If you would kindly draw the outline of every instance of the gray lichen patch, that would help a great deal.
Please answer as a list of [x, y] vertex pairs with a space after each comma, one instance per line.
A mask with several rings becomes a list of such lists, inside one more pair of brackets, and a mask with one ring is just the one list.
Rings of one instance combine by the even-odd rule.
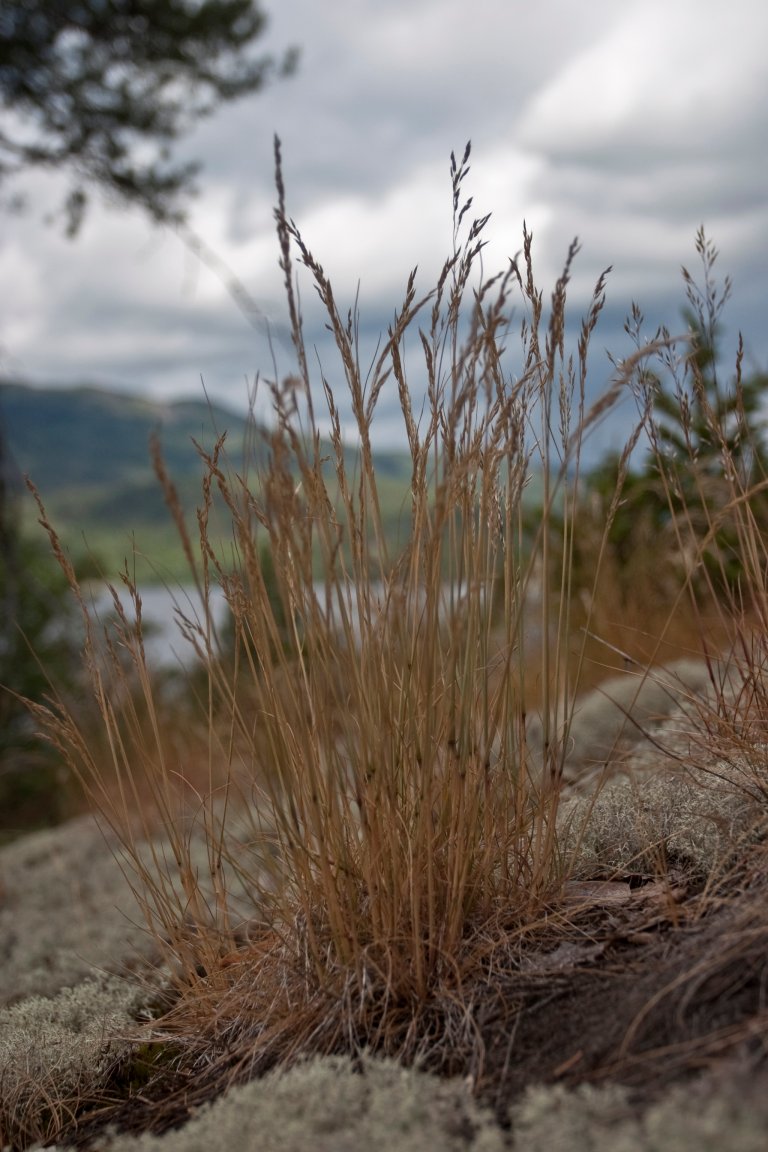
[[738, 765], [713, 760], [711, 768], [683, 768], [657, 763], [652, 770], [653, 757], [648, 754], [634, 763], [635, 771], [607, 781], [595, 796], [585, 795], [563, 801], [560, 815], [561, 847], [566, 858], [575, 858], [575, 875], [582, 875], [599, 870], [660, 872], [673, 865], [704, 879], [725, 866], [749, 843], [763, 834], [764, 810], [753, 790], [747, 787]]
[[715, 1087], [709, 1079], [686, 1087], [674, 1086], [659, 1101], [644, 1109], [632, 1108], [625, 1089], [612, 1085], [600, 1088], [583, 1085], [573, 1091], [560, 1087], [536, 1087], [528, 1090], [523, 1099], [513, 1110], [513, 1140], [510, 1148], [524, 1152], [724, 1152], [763, 1152], [766, 1146], [768, 1109], [755, 1098], [745, 1099], [744, 1084], [737, 1081]]
[[155, 955], [156, 945], [146, 932], [137, 902], [108, 842], [91, 817], [84, 817], [58, 828], [33, 834], [6, 846], [0, 853], [0, 871], [3, 893], [0, 903], [0, 1006], [30, 995], [52, 996], [61, 988], [76, 984], [102, 969], [120, 971], [133, 957]]
[[135, 1015], [143, 1003], [143, 995], [128, 983], [113, 977], [86, 981], [74, 988], [65, 989], [52, 999], [34, 996], [0, 1011], [0, 1128], [5, 1140], [34, 1137], [44, 1138], [48, 1131], [55, 1132], [79, 1101], [95, 1097], [117, 1061], [128, 1052], [136, 1026]]
[[354, 1071], [350, 1061], [339, 1058], [315, 1059], [284, 1073], [274, 1072], [259, 1080], [231, 1090], [178, 1130], [163, 1136], [117, 1137], [108, 1146], [110, 1152], [207, 1152], [219, 1148], [232, 1152], [327, 1152], [391, 1152], [422, 1152], [426, 1149], [439, 1149], [443, 1152], [499, 1152], [508, 1145], [490, 1113], [477, 1105], [468, 1086], [462, 1080], [444, 1080], [406, 1068], [388, 1060], [365, 1060], [361, 1072]]
[[[119, 974], [129, 969], [159, 965], [164, 958], [160, 943], [148, 928], [147, 915], [153, 908], [152, 894], [146, 890], [136, 865], [145, 869], [180, 920], [183, 916], [186, 899], [168, 838], [159, 834], [154, 842], [134, 841], [135, 860], [112, 833], [103, 834], [93, 817], [86, 816], [54, 829], [32, 834], [0, 849], [0, 1007], [30, 995], [50, 996], [103, 970]], [[210, 898], [210, 852], [201, 827], [195, 827], [187, 837], [189, 871], [198, 878], [203, 903]], [[257, 908], [257, 894], [247, 892], [240, 877], [232, 873], [228, 879], [228, 892], [234, 913], [246, 920]], [[155, 920], [155, 930], [161, 935], [163, 925]]]
[[445, 1080], [383, 1060], [366, 1060], [362, 1076], [347, 1061], [339, 1058], [314, 1059], [285, 1073], [275, 1071], [261, 1080], [229, 1091], [177, 1130], [162, 1135], [114, 1136], [98, 1145], [106, 1152], [302, 1152], [355, 1152], [362, 1147], [368, 1152], [421, 1152], [435, 1148], [443, 1152], [623, 1152], [755, 1152], [764, 1152], [768, 1117], [765, 1077], [756, 1082], [753, 1071], [719, 1077], [717, 1072], [688, 1085], [674, 1085], [655, 1102], [639, 1108], [622, 1085], [566, 1087], [559, 1085], [530, 1087], [510, 1111], [511, 1129], [505, 1132], [488, 1111], [476, 1105], [462, 1080]]

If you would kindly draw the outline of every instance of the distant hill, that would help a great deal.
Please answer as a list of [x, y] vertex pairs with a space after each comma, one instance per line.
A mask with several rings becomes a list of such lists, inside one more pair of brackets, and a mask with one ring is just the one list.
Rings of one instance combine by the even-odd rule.
[[[160, 403], [141, 397], [93, 387], [65, 388], [39, 388], [8, 381], [0, 383], [0, 424], [17, 487], [21, 475], [28, 475], [42, 494], [50, 518], [73, 554], [93, 552], [112, 576], [130, 554], [132, 543], [158, 567], [158, 576], [183, 576], [183, 557], [151, 463], [149, 441], [153, 433], [159, 436], [164, 460], [194, 530], [194, 512], [201, 499], [202, 463], [192, 440], [210, 450], [219, 434], [226, 432], [227, 459], [236, 468], [242, 460], [246, 441], [254, 451], [246, 417], [200, 399]], [[386, 515], [395, 532], [410, 484], [410, 459], [407, 453], [383, 452], [376, 457]], [[24, 501], [26, 524], [34, 525], [35, 511], [31, 501]], [[350, 449], [349, 467], [354, 468], [356, 453]]]
[[[126, 563], [146, 579], [182, 580], [188, 575], [180, 543], [152, 466], [149, 445], [152, 434], [158, 435], [166, 468], [178, 492], [192, 537], [196, 535], [196, 509], [201, 502], [201, 482], [205, 469], [192, 439], [209, 451], [219, 434], [226, 433], [226, 455], [230, 467], [239, 472], [246, 453], [252, 471], [256, 465], [260, 442], [245, 416], [198, 399], [159, 403], [143, 397], [94, 387], [59, 388], [33, 387], [13, 381], [0, 382], [0, 433], [4, 437], [8, 485], [22, 493], [23, 524], [26, 532], [40, 534], [35, 506], [21, 479], [28, 474], [41, 494], [51, 521], [74, 558], [95, 557], [108, 578], [114, 578]], [[383, 525], [391, 543], [400, 540], [410, 512], [411, 457], [406, 451], [376, 451], [374, 460]], [[230, 537], [230, 522], [225, 509], [211, 524], [214, 539], [226, 547]], [[534, 471], [525, 492], [528, 506], [541, 505], [541, 477]], [[351, 477], [359, 466], [359, 452], [349, 447], [345, 464]]]
[[60, 487], [113, 487], [117, 480], [128, 484], [147, 474], [149, 458], [148, 445], [151, 433], [160, 434], [168, 467], [181, 473], [199, 472], [191, 437], [211, 439], [212, 427], [227, 431], [229, 436], [241, 442], [246, 421], [238, 415], [200, 401], [184, 401], [161, 404], [144, 398], [87, 387], [67, 389], [36, 388], [4, 382], [0, 387], [0, 414], [11, 450], [22, 470], [31, 472], [35, 483], [44, 491]]

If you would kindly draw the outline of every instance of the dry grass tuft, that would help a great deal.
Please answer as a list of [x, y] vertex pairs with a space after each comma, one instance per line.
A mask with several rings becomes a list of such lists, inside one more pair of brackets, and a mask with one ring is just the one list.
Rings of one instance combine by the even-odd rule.
[[[485, 1046], [473, 1011], [473, 991], [501, 951], [515, 949], [559, 903], [571, 864], [556, 830], [576, 692], [595, 629], [599, 573], [639, 427], [620, 459], [616, 490], [595, 543], [591, 592], [576, 612], [575, 555], [583, 505], [583, 441], [631, 386], [642, 398], [651, 356], [675, 367], [668, 333], [642, 344], [618, 366], [609, 391], [590, 408], [586, 389], [589, 343], [604, 303], [605, 275], [598, 280], [572, 356], [566, 350], [568, 284], [578, 247], [574, 242], [547, 306], [534, 280], [532, 235], [524, 228], [522, 256], [496, 277], [485, 278], [481, 257], [488, 217], [472, 220], [464, 190], [470, 151], [451, 163], [454, 243], [433, 290], [419, 297], [414, 270], [395, 318], [369, 366], [361, 365], [358, 312], [340, 309], [327, 276], [286, 211], [279, 146], [276, 141], [277, 232], [296, 361], [294, 374], [264, 382], [273, 409], [270, 427], [253, 426], [253, 455], [236, 470], [227, 459], [224, 437], [202, 455], [206, 468], [196, 538], [190, 535], [160, 457], [156, 465], [204, 606], [214, 585], [224, 590], [234, 623], [229, 647], [216, 632], [211, 611], [181, 620], [202, 656], [206, 675], [196, 683], [208, 739], [206, 775], [193, 786], [183, 764], [171, 755], [143, 645], [140, 592], [125, 573], [136, 622], [115, 602], [117, 629], [102, 637], [41, 504], [41, 516], [84, 612], [86, 660], [109, 749], [109, 770], [69, 713], [54, 704], [36, 711], [121, 840], [149, 927], [165, 949], [177, 989], [174, 1006], [153, 1027], [154, 1038], [176, 1046], [195, 1079], [184, 1100], [210, 1098], [225, 1085], [310, 1054], [375, 1052], [480, 1079]], [[669, 609], [687, 600], [694, 618], [703, 593], [728, 625], [738, 608], [744, 688], [705, 706], [711, 729], [746, 753], [765, 718], [764, 654], [753, 624], [768, 625], [764, 544], [751, 510], [754, 481], [726, 464], [727, 491], [681, 485], [659, 452], [659, 472], [684, 568]], [[378, 406], [396, 394], [413, 470], [400, 547], [395, 548], [383, 521], [372, 443]], [[295, 275], [296, 257], [319, 294], [338, 360], [320, 368], [319, 389], [310, 372]], [[725, 603], [715, 566], [723, 523], [737, 525], [745, 580]], [[225, 556], [208, 531], [215, 502], [227, 508], [233, 532]], [[534, 470], [542, 477], [541, 513], [531, 526], [523, 499]], [[141, 851], [137, 839], [161, 824], [167, 850]], [[203, 829], [208, 866], [200, 868], [191, 851], [193, 827]], [[652, 443], [659, 444], [650, 393], [640, 407]], [[522, 354], [513, 373], [506, 345], [517, 323]], [[354, 415], [354, 436], [342, 432], [341, 389]], [[541, 724], [526, 722], [530, 701], [539, 701]], [[664, 633], [652, 640], [649, 665], [662, 650]], [[423, 406], [408, 378], [425, 381]]]
[[[167, 941], [183, 994], [175, 1018], [194, 1023], [195, 1049], [231, 1047], [238, 1033], [268, 1061], [309, 1048], [325, 1052], [368, 1044], [410, 1057], [430, 1047], [450, 1052], [466, 1024], [462, 987], [485, 953], [487, 933], [534, 923], [564, 881], [555, 828], [565, 744], [557, 737], [575, 685], [565, 651], [570, 633], [568, 579], [584, 437], [618, 400], [646, 348], [625, 363], [607, 395], [590, 409], [586, 403], [588, 343], [604, 303], [604, 276], [599, 279], [573, 358], [565, 350], [567, 288], [578, 245], [573, 243], [547, 309], [534, 281], [531, 234], [524, 230], [522, 257], [500, 275], [484, 279], [480, 260], [488, 218], [471, 220], [463, 191], [470, 154], [451, 162], [454, 246], [431, 293], [418, 297], [414, 272], [387, 336], [367, 370], [361, 366], [357, 314], [340, 312], [328, 279], [286, 211], [279, 148], [276, 144], [277, 230], [298, 373], [266, 384], [274, 415], [269, 429], [254, 427], [254, 456], [238, 474], [228, 466], [223, 439], [204, 458], [206, 470], [196, 543], [189, 536], [161, 460], [155, 463], [205, 604], [213, 581], [224, 589], [234, 620], [234, 653], [223, 659], [210, 617], [185, 623], [206, 661], [210, 783], [197, 808], [210, 847], [207, 891], [191, 865], [178, 781], [168, 760], [142, 641], [140, 594], [126, 574], [137, 623], [119, 613], [117, 637], [98, 644], [87, 605], [68, 570], [85, 615], [87, 661], [106, 730], [118, 796], [102, 787], [106, 774], [68, 715], [55, 715], [52, 731], [112, 824], [121, 827], [151, 927]], [[372, 450], [372, 428], [384, 389], [397, 395], [413, 466], [404, 548], [395, 552], [383, 524]], [[323, 411], [317, 413], [294, 276], [294, 254], [310, 275], [335, 339], [339, 364], [321, 369]], [[169, 858], [143, 862], [125, 815], [147, 793], [168, 834]], [[213, 501], [224, 503], [232, 521], [231, 555], [224, 560], [207, 533]], [[235, 877], [259, 896], [262, 922], [244, 928], [230, 899]], [[427, 397], [420, 413], [405, 370], [405, 346], [417, 336]], [[531, 531], [524, 514], [523, 495], [534, 468], [544, 477], [541, 521]], [[225, 814], [245, 785], [252, 822], [250, 836], [229, 834]], [[350, 456], [335, 392], [341, 379], [354, 415], [356, 456]], [[527, 747], [525, 700], [542, 699], [540, 748]], [[522, 358], [514, 376], [505, 366], [513, 309], [518, 311]], [[555, 530], [564, 561], [558, 590], [539, 575], [552, 569]], [[440, 1041], [432, 1040], [434, 1005], [441, 1002]], [[127, 651], [134, 691], [125, 691]], [[166, 877], [178, 870], [182, 894]]]

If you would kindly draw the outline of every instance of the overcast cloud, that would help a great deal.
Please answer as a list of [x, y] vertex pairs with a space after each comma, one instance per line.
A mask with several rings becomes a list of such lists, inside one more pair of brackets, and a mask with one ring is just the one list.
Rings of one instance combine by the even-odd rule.
[[[282, 138], [289, 211], [331, 279], [341, 307], [352, 306], [359, 282], [363, 328], [371, 337], [391, 319], [412, 266], [419, 264], [419, 288], [427, 290], [451, 246], [450, 153], [473, 141], [472, 168], [466, 187], [478, 214], [492, 212], [486, 270], [499, 269], [520, 249], [523, 219], [533, 228], [538, 281], [548, 294], [574, 235], [583, 243], [571, 296], [577, 322], [598, 275], [609, 264], [608, 306], [594, 345], [595, 381], [604, 384], [608, 366], [603, 350], [628, 351], [621, 324], [635, 298], [650, 322], [681, 326], [681, 263], [697, 271], [693, 237], [702, 222], [720, 250], [718, 268], [735, 282], [725, 326], [729, 342], [743, 329], [750, 369], [768, 366], [768, 326], [764, 315], [768, 282], [768, 6], [758, 0], [639, 0], [635, 2], [467, 0], [264, 0], [272, 22], [262, 49], [297, 45], [302, 53], [298, 75], [198, 126], [183, 150], [205, 164], [190, 222], [197, 233], [236, 274], [279, 333], [285, 319], [273, 224], [273, 134]], [[211, 397], [238, 408], [246, 405], [246, 379], [273, 369], [264, 333], [248, 326], [219, 276], [198, 262], [174, 235], [153, 229], [138, 213], [117, 213], [95, 203], [75, 243], [40, 220], [61, 198], [62, 184], [37, 174], [26, 182], [32, 205], [26, 218], [0, 217], [0, 347], [3, 372], [38, 384], [96, 382], [162, 397], [200, 394], [202, 378]], [[329, 351], [306, 276], [303, 297], [309, 334], [325, 359]], [[293, 370], [290, 348], [276, 342], [279, 374]]]

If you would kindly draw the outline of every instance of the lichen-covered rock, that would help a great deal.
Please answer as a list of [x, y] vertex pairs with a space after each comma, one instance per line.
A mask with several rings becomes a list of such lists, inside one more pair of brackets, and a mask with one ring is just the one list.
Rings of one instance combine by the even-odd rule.
[[116, 1061], [126, 1054], [130, 1046], [130, 1033], [136, 1029], [135, 1015], [144, 1000], [140, 992], [126, 981], [106, 977], [98, 980], [88, 980], [49, 999], [35, 995], [0, 1011], [0, 1147], [12, 1141], [42, 1139], [57, 1132], [79, 1101], [96, 1097]]
[[315, 1059], [283, 1073], [275, 1072], [258, 1081], [230, 1090], [180, 1129], [162, 1136], [117, 1137], [108, 1145], [110, 1152], [281, 1152], [359, 1152], [426, 1152], [433, 1149], [443, 1152], [501, 1152], [506, 1146], [504, 1137], [490, 1113], [476, 1104], [468, 1087], [461, 1080], [444, 1080], [403, 1067], [390, 1060], [365, 1060], [362, 1074], [353, 1070], [350, 1061], [339, 1058]]
[[61, 988], [74, 985], [101, 970], [120, 972], [137, 957], [156, 954], [156, 943], [148, 936], [134, 895], [112, 851], [114, 845], [105, 838], [92, 817], [86, 816], [54, 829], [37, 832], [11, 843], [0, 851], [0, 877], [3, 886], [0, 901], [0, 1006], [30, 995], [52, 996]]

